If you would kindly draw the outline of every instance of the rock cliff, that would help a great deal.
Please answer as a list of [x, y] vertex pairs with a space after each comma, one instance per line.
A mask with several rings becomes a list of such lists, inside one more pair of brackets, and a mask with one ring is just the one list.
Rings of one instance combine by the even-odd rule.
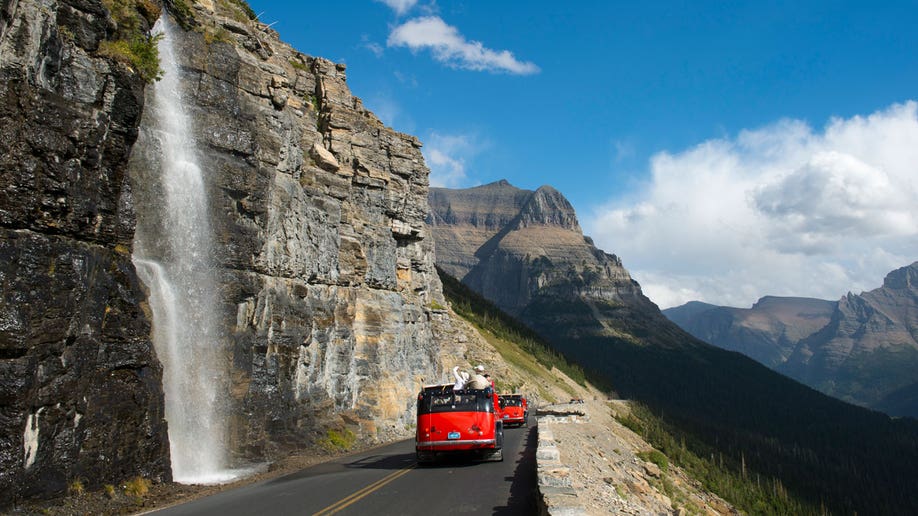
[[[326, 438], [330, 429], [346, 430], [369, 442], [409, 435], [418, 385], [444, 374], [443, 356], [461, 355], [463, 347], [442, 351], [430, 306], [445, 303], [433, 263], [433, 243], [426, 228], [428, 181], [418, 139], [386, 128], [347, 88], [345, 66], [294, 51], [266, 26], [248, 17], [241, 1], [165, 2], [186, 28], [176, 36], [182, 89], [191, 106], [192, 138], [198, 147], [210, 202], [206, 210], [214, 231], [220, 344], [231, 383], [221, 403], [229, 405], [229, 450], [236, 461], [263, 461]], [[0, 7], [0, 167], [0, 426], [0, 502], [61, 492], [74, 479], [92, 488], [133, 476], [169, 480], [170, 466], [161, 366], [151, 342], [153, 316], [147, 304], [149, 288], [140, 282], [130, 255], [141, 244], [153, 261], [169, 251], [161, 246], [163, 185], [155, 175], [159, 151], [145, 104], [151, 71], [131, 58], [128, 42], [144, 41], [161, 8], [154, 2], [108, 2], [104, 0], [5, 0]]]
[[[126, 163], [135, 139], [143, 105], [143, 81], [136, 73], [99, 52], [100, 45], [120, 36], [115, 23], [99, 0], [41, 0], [30, 2], [5, 0], [0, 12], [0, 235], [0, 505], [14, 498], [60, 491], [75, 478], [115, 481], [137, 474], [156, 479], [169, 479], [169, 461], [160, 364], [153, 352], [143, 290], [134, 271], [130, 254], [135, 219]], [[138, 13], [139, 23], [152, 23]]]
[[[433, 263], [433, 243], [425, 226], [428, 174], [417, 139], [385, 127], [347, 88], [345, 66], [301, 53], [282, 43], [270, 28], [226, 8], [226, 2], [197, 2], [192, 13], [195, 30], [177, 32], [175, 44], [183, 91], [209, 196], [209, 219], [214, 229], [220, 327], [231, 380], [229, 406], [230, 450], [242, 459], [263, 460], [326, 437], [328, 429], [347, 429], [363, 439], [380, 440], [408, 434], [416, 391], [425, 380], [441, 374], [440, 350], [430, 322], [430, 304], [443, 301]], [[154, 261], [169, 249], [158, 245], [165, 221], [160, 199], [164, 187], [154, 175], [160, 154], [146, 111], [130, 166], [139, 230], [147, 240], [139, 242]]]

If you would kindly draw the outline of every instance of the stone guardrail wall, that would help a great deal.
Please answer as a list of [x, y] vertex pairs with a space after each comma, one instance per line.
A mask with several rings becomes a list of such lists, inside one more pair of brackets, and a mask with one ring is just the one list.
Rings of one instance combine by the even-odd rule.
[[577, 493], [573, 487], [570, 476], [570, 467], [561, 462], [559, 452], [551, 428], [553, 424], [573, 423], [579, 418], [588, 418], [582, 403], [581, 404], [555, 405], [539, 408], [536, 413], [538, 424], [538, 443], [536, 455], [537, 464], [538, 487], [540, 494], [540, 515], [563, 516], [586, 516], [586, 511], [579, 501]]

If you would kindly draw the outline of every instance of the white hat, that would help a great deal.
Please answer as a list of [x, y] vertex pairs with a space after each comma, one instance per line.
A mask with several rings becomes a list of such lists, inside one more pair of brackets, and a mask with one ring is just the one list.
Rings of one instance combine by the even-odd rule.
[[485, 368], [483, 365], [480, 364], [475, 367], [476, 372], [477, 371], [482, 372], [486, 369]]

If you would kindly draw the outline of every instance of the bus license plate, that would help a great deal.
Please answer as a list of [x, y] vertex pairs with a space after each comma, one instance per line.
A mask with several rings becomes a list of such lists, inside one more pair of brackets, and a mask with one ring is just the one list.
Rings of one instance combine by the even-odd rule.
[[447, 437], [450, 440], [460, 439], [460, 433], [458, 432], [449, 432]]

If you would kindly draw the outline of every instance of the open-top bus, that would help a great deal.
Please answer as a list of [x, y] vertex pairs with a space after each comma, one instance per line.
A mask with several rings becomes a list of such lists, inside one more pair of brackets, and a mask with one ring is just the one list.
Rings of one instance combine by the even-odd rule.
[[438, 455], [465, 453], [474, 454], [484, 460], [502, 461], [503, 429], [498, 399], [492, 388], [454, 390], [452, 385], [426, 386], [418, 395], [417, 408], [416, 450], [419, 463], [429, 463], [435, 460]]
[[520, 394], [505, 394], [499, 396], [499, 402], [502, 415], [502, 420], [505, 426], [514, 425], [520, 426], [524, 425], [528, 425], [528, 404], [526, 398]]

